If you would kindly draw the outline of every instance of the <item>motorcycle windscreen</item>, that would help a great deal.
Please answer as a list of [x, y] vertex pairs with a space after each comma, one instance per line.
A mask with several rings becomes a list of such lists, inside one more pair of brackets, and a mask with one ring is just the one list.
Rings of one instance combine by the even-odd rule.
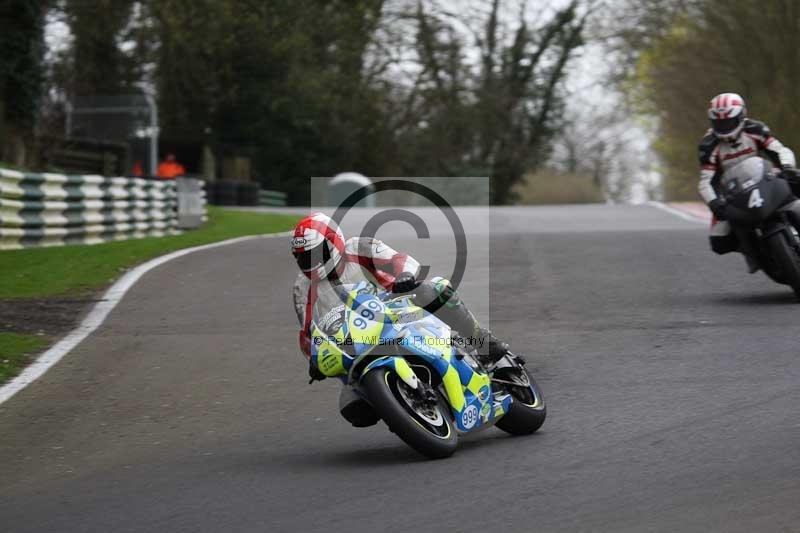
[[720, 180], [723, 194], [728, 195], [735, 195], [743, 191], [751, 188], [762, 181], [770, 171], [771, 167], [770, 163], [765, 159], [758, 157], [751, 157], [741, 162], [724, 172]]

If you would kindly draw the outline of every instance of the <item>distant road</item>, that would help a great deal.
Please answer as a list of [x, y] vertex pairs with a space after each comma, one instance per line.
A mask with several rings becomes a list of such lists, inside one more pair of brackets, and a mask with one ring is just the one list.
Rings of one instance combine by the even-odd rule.
[[[463, 439], [455, 457], [435, 462], [423, 460], [381, 425], [361, 431], [350, 427], [337, 413], [338, 384], [330, 381], [308, 386], [304, 361], [298, 354], [290, 291], [296, 270], [284, 240], [256, 240], [193, 254], [163, 265], [145, 276], [112, 313], [106, 323], [38, 381], [0, 407], [0, 532], [422, 531], [791, 531], [800, 523], [800, 314], [791, 292], [760, 275], [748, 276], [741, 257], [716, 257], [708, 250], [704, 226], [652, 207], [578, 206], [497, 209], [489, 227], [475, 222], [484, 212], [473, 210], [467, 221], [471, 250], [469, 275], [463, 280], [464, 298], [528, 359], [548, 398], [548, 420], [538, 435], [514, 439], [495, 429]], [[446, 228], [436, 227], [430, 240], [416, 241], [402, 227], [391, 226], [382, 234], [392, 247], [409, 250], [436, 270], [451, 268]]]

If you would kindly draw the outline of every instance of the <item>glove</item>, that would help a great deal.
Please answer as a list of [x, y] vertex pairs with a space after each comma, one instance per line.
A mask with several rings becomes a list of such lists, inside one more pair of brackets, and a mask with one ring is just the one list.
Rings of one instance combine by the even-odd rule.
[[322, 381], [328, 377], [320, 371], [315, 365], [309, 364], [308, 372], [310, 379], [309, 384], [311, 384], [315, 381]]
[[785, 180], [791, 183], [800, 183], [800, 170], [794, 167], [789, 166], [785, 166], [782, 170], [781, 175]]
[[709, 203], [708, 206], [711, 211], [714, 215], [717, 220], [723, 221], [727, 218], [726, 214], [727, 210], [727, 202], [722, 198], [716, 198]]
[[403, 272], [396, 277], [393, 284], [392, 291], [394, 293], [404, 293], [412, 291], [419, 285], [413, 273]]

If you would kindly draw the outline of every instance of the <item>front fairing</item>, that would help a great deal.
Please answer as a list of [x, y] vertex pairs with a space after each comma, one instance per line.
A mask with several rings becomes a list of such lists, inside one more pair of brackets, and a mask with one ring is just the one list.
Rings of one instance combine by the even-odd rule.
[[490, 376], [469, 356], [461, 357], [451, 341], [451, 329], [437, 317], [418, 307], [407, 297], [392, 297], [387, 294], [371, 294], [353, 289], [346, 298], [346, 318], [336, 335], [326, 336], [317, 328], [314, 332], [321, 337], [312, 343], [312, 361], [328, 376], [341, 378], [346, 384], [358, 390], [365, 362], [374, 361], [380, 358], [400, 357], [407, 359], [411, 367], [422, 364], [436, 372], [441, 380], [442, 390], [451, 408], [456, 427], [459, 432], [471, 432], [491, 425], [508, 411], [512, 399], [508, 394], [496, 398], [492, 391]]
[[735, 225], [756, 226], [771, 218], [782, 207], [791, 202], [794, 198], [789, 184], [777, 175], [769, 161], [759, 157], [752, 157], [742, 161], [724, 172], [719, 182], [720, 192], [728, 204], [727, 219]]
[[794, 199], [789, 184], [783, 179], [776, 177], [771, 177], [749, 187], [725, 196], [729, 204], [728, 218], [731, 222], [740, 224], [755, 225], [767, 220], [773, 216], [782, 207]]

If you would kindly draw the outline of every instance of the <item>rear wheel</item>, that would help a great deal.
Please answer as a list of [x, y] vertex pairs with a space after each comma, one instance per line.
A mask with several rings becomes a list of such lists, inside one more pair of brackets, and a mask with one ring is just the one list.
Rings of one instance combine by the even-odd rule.
[[430, 458], [444, 458], [453, 454], [457, 445], [457, 436], [447, 409], [440, 396], [438, 402], [431, 402], [420, 397], [419, 393], [403, 382], [395, 372], [385, 368], [378, 368], [367, 373], [362, 380], [362, 385], [370, 402], [392, 432], [417, 451]]
[[783, 278], [787, 284], [791, 286], [794, 291], [796, 296], [800, 299], [800, 256], [794, 245], [790, 244], [784, 232], [778, 232], [769, 237], [768, 241], [771, 254], [776, 264], [780, 270]]
[[500, 419], [495, 425], [500, 429], [514, 435], [525, 435], [532, 434], [540, 428], [546, 419], [546, 407], [543, 395], [538, 385], [523, 366], [499, 369], [493, 376], [494, 386], [501, 387], [511, 394], [514, 400], [510, 407], [509, 412]]

